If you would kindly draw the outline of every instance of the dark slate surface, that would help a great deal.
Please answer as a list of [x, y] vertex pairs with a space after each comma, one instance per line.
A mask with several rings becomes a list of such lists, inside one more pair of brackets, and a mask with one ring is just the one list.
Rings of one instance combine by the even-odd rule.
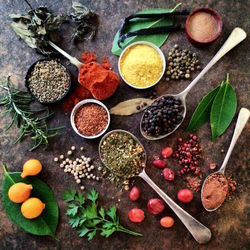
[[[67, 175], [53, 162], [53, 158], [65, 152], [71, 145], [82, 146], [86, 148], [86, 155], [98, 160], [97, 147], [99, 140], [87, 141], [80, 138], [73, 132], [70, 125], [69, 116], [65, 115], [61, 107], [58, 105], [51, 108], [55, 111], [55, 116], [51, 121], [51, 125], [65, 125], [64, 134], [56, 139], [51, 141], [49, 150], [45, 152], [41, 149], [34, 152], [28, 152], [31, 142], [29, 138], [25, 139], [22, 144], [12, 145], [17, 132], [14, 127], [5, 133], [4, 129], [10, 117], [1, 118], [0, 123], [0, 164], [6, 164], [9, 171], [20, 171], [25, 160], [33, 157], [42, 161], [44, 167], [39, 177], [51, 187], [57, 199], [60, 210], [60, 217], [56, 234], [60, 241], [55, 241], [48, 237], [40, 237], [29, 235], [10, 221], [0, 202], [0, 249], [7, 249], [247, 249], [249, 234], [249, 229], [247, 225], [247, 191], [249, 190], [247, 169], [249, 160], [249, 133], [250, 127], [248, 123], [233, 152], [228, 164], [227, 175], [231, 174], [238, 184], [236, 192], [219, 210], [213, 213], [204, 212], [200, 200], [199, 193], [195, 194], [193, 202], [182, 207], [211, 229], [213, 236], [211, 242], [203, 246], [199, 246], [168, 206], [162, 215], [169, 215], [175, 217], [175, 226], [168, 230], [161, 228], [159, 224], [161, 216], [152, 216], [146, 209], [147, 199], [158, 196], [141, 180], [136, 178], [136, 185], [141, 189], [142, 193], [140, 200], [134, 203], [129, 201], [127, 191], [122, 191], [106, 179], [99, 183], [88, 181], [84, 184], [88, 189], [95, 187], [100, 193], [100, 203], [105, 205], [116, 204], [118, 209], [122, 224], [130, 229], [143, 233], [144, 237], [132, 237], [118, 232], [109, 238], [96, 237], [90, 242], [77, 236], [76, 232], [67, 223], [68, 219], [65, 215], [66, 205], [62, 200], [62, 191], [69, 187], [79, 189], [72, 176]], [[225, 79], [226, 73], [230, 73], [230, 81], [237, 94], [238, 104], [237, 113], [241, 106], [249, 108], [249, 50], [249, 38], [222, 59], [198, 84], [187, 98], [188, 111], [186, 120], [181, 128], [171, 136], [158, 142], [149, 142], [142, 138], [139, 132], [139, 126], [140, 114], [129, 117], [112, 117], [110, 129], [119, 128], [127, 129], [136, 135], [145, 146], [149, 156], [147, 171], [154, 181], [175, 200], [177, 191], [185, 186], [184, 180], [179, 178], [173, 183], [166, 183], [161, 176], [161, 172], [149, 165], [154, 155], [158, 155], [163, 146], [176, 146], [176, 139], [182, 135], [185, 139], [188, 135], [185, 130], [191, 115], [202, 96]], [[127, 15], [146, 8], [164, 8], [173, 7], [178, 1], [152, 0], [126, 0], [92, 1], [88, 0], [84, 3], [100, 15], [100, 27], [95, 41], [80, 44], [76, 47], [71, 45], [69, 35], [64, 27], [63, 40], [60, 46], [74, 56], [80, 58], [81, 51], [88, 50], [94, 50], [98, 57], [107, 56], [114, 66], [116, 73], [118, 58], [111, 54], [112, 41], [121, 19]], [[24, 1], [12, 0], [0, 0], [0, 76], [13, 75], [12, 79], [17, 86], [23, 87], [25, 74], [30, 65], [41, 57], [21, 42], [8, 25], [9, 20], [8, 13], [21, 13], [27, 10]], [[206, 65], [210, 59], [220, 47], [234, 27], [238, 26], [248, 31], [250, 27], [248, 15], [250, 1], [236, 1], [194, 0], [185, 2], [182, 8], [187, 8], [191, 10], [198, 6], [210, 6], [219, 12], [223, 21], [223, 31], [218, 40], [209, 47], [202, 49], [198, 49], [190, 45], [182, 31], [172, 34], [162, 48], [165, 55], [175, 43], [198, 53], [202, 66]], [[209, 163], [214, 162], [220, 166], [226, 153], [221, 153], [221, 149], [227, 150], [231, 139], [237, 116], [223, 136], [211, 143], [208, 123], [196, 132], [204, 149], [203, 159], [200, 163], [203, 177], [210, 173]], [[114, 96], [105, 102], [109, 108], [119, 102], [128, 98], [145, 96], [146, 92], [133, 90], [123, 83]], [[169, 93], [177, 93], [187, 87], [188, 81], [167, 83], [163, 81], [156, 86], [158, 94]], [[70, 10], [71, 1], [30, 1], [35, 6], [42, 2], [54, 11], [60, 13]], [[134, 207], [145, 209], [146, 218], [143, 223], [137, 225], [128, 221], [127, 216], [128, 210]], [[175, 170], [179, 169], [177, 162], [171, 159], [167, 165]], [[67, 66], [76, 80], [77, 72], [74, 66]], [[0, 168], [0, 184], [3, 179], [3, 170]]]

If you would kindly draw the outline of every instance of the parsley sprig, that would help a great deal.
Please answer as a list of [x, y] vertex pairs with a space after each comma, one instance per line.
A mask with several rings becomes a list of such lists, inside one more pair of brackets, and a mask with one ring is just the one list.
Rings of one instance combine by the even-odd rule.
[[98, 207], [97, 201], [98, 197], [98, 192], [94, 189], [92, 189], [85, 199], [80, 192], [75, 192], [77, 191], [73, 189], [69, 191], [64, 191], [63, 195], [64, 201], [68, 202], [68, 209], [66, 213], [70, 218], [68, 222], [73, 228], [77, 228], [77, 231], [80, 237], [87, 235], [89, 242], [96, 235], [97, 231], [100, 231], [100, 234], [105, 237], [108, 237], [112, 234], [117, 231], [122, 232], [136, 236], [142, 236], [142, 234], [131, 231], [127, 229], [120, 225], [119, 221], [119, 217], [117, 215], [117, 210], [115, 206], [111, 206], [106, 212], [103, 207]]

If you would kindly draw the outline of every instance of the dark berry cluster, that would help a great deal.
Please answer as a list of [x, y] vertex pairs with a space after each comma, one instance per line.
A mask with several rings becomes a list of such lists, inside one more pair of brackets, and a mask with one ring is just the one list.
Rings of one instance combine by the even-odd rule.
[[174, 97], [170, 96], [165, 96], [158, 98], [151, 106], [147, 108], [143, 117], [142, 124], [142, 130], [149, 136], [158, 136], [166, 134], [172, 132], [181, 122], [183, 118], [184, 106], [183, 108], [182, 101], [179, 99], [175, 99]]
[[189, 140], [188, 140], [184, 142], [182, 138], [178, 138], [178, 147], [176, 151], [174, 152], [173, 157], [179, 160], [179, 164], [180, 164], [182, 168], [181, 170], [177, 172], [178, 175], [182, 175], [189, 172], [192, 172], [198, 175], [200, 171], [200, 169], [198, 166], [198, 160], [202, 151], [202, 149], [199, 144], [197, 136], [190, 134], [189, 136]]

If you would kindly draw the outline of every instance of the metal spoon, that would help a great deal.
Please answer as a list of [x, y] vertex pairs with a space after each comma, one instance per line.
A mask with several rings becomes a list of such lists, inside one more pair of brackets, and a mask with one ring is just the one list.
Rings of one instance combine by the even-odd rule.
[[[207, 65], [197, 76], [181, 93], [174, 95], [170, 94], [164, 95], [163, 96], [170, 96], [181, 100], [184, 107], [183, 116], [183, 117], [179, 124], [169, 133], [158, 136], [150, 136], [145, 133], [142, 128], [142, 121], [144, 117], [145, 113], [145, 111], [143, 115], [140, 124], [140, 129], [141, 133], [146, 139], [151, 140], [158, 140], [163, 138], [166, 137], [174, 132], [180, 126], [184, 119], [186, 114], [186, 97], [189, 92], [196, 84], [214, 64], [233, 48], [246, 38], [246, 33], [243, 29], [236, 27], [232, 32], [226, 41], [221, 48], [216, 54], [210, 61]], [[162, 96], [158, 98], [156, 100], [162, 97]]]
[[[220, 169], [217, 171], [207, 176], [203, 184], [201, 192], [201, 199], [203, 202], [203, 189], [205, 184], [207, 180], [210, 176], [215, 174], [219, 174], [224, 176], [225, 171], [229, 158], [236, 143], [248, 120], [250, 115], [250, 111], [249, 110], [245, 108], [241, 108], [237, 121], [233, 136], [228, 150], [222, 165]], [[213, 209], [208, 209], [203, 205], [206, 211], [211, 212], [216, 210], [221, 206], [225, 199], [221, 202], [222, 203]]]
[[[198, 243], [203, 244], [207, 243], [211, 238], [211, 231], [197, 220], [194, 218], [178, 205], [162, 190], [154, 183], [146, 173], [144, 167], [141, 172], [137, 175], [141, 178], [151, 186], [158, 194], [168, 205], [174, 212], [179, 218]], [[118, 129], [109, 132], [102, 138], [99, 144], [99, 155], [102, 162], [107, 168], [109, 168], [109, 166], [105, 165], [101, 152], [101, 146], [104, 141], [111, 133], [118, 132], [126, 133], [133, 137], [135, 141], [139, 143], [142, 147], [145, 153], [145, 165], [146, 163], [146, 152], [143, 146], [140, 142], [134, 135], [127, 131]]]

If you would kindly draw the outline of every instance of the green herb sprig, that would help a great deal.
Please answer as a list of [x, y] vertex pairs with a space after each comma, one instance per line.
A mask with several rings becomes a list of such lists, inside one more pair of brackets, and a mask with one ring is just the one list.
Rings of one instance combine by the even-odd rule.
[[230, 124], [233, 118], [236, 111], [237, 103], [236, 94], [229, 82], [229, 75], [228, 73], [226, 81], [222, 81], [221, 84], [207, 94], [201, 101], [198, 105], [193, 114], [189, 123], [187, 130], [192, 131], [196, 130], [206, 122], [210, 120], [211, 129], [212, 133], [212, 140], [216, 139], [219, 136], [223, 134]]
[[6, 92], [0, 97], [0, 106], [4, 106], [7, 110], [2, 113], [5, 115], [12, 112], [12, 119], [10, 123], [6, 128], [7, 131], [9, 129], [15, 124], [20, 127], [20, 134], [14, 143], [20, 142], [26, 136], [31, 136], [34, 143], [32, 148], [29, 148], [31, 152], [43, 144], [45, 148], [49, 145], [48, 138], [54, 137], [58, 135], [58, 131], [64, 127], [48, 128], [46, 121], [52, 114], [48, 111], [45, 115], [41, 116], [36, 116], [39, 112], [47, 110], [33, 110], [30, 108], [30, 104], [33, 100], [28, 92], [18, 89], [13, 86], [10, 81], [10, 77], [8, 77], [5, 83], [0, 84], [0, 88]]
[[77, 232], [80, 237], [87, 235], [89, 242], [96, 235], [97, 231], [100, 231], [100, 235], [104, 237], [108, 237], [115, 232], [123, 232], [131, 235], [138, 236], [142, 236], [142, 234], [131, 231], [127, 229], [120, 225], [119, 221], [119, 217], [117, 215], [117, 210], [115, 206], [111, 206], [106, 212], [103, 207], [99, 208], [97, 203], [98, 195], [97, 190], [93, 189], [89, 192], [86, 200], [80, 192], [75, 192], [77, 191], [73, 189], [69, 191], [64, 191], [63, 195], [64, 201], [68, 202], [68, 209], [66, 213], [70, 218], [68, 222], [73, 228], [77, 228]]

